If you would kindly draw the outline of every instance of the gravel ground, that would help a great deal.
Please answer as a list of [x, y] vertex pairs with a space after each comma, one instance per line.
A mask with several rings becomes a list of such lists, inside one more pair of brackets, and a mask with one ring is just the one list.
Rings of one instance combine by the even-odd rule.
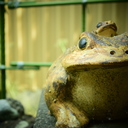
[[10, 120], [2, 122], [0, 122], [0, 128], [33, 128], [33, 125], [35, 121], [35, 118], [33, 116], [29, 115], [25, 115], [21, 118], [16, 120]]

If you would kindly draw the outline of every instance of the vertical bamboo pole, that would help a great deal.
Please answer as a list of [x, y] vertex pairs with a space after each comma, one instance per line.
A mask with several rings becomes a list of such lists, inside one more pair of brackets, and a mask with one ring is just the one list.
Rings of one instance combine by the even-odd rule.
[[84, 4], [86, 3], [82, 4], [82, 32], [84, 32], [86, 28], [85, 27], [85, 23], [86, 25], [85, 20], [85, 12], [86, 4]]
[[[5, 64], [5, 39], [4, 35], [5, 37], [4, 28], [5, 24], [4, 23], [4, 13], [5, 9], [4, 8], [4, 4], [2, 5], [1, 3], [0, 8], [0, 64], [4, 66]], [[0, 83], [0, 98], [6, 98], [6, 85], [5, 87], [6, 81], [5, 83], [6, 79], [6, 74], [5, 69], [4, 69], [0, 71], [1, 75], [0, 76], [1, 77], [0, 80], [1, 78]], [[4, 2], [4, 0], [0, 0], [2, 2]]]

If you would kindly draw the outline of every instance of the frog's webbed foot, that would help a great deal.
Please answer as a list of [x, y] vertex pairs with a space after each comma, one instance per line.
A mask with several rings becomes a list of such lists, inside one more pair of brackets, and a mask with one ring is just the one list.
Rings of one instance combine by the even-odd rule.
[[53, 114], [54, 114], [57, 120], [56, 124], [56, 128], [81, 128], [83, 126], [88, 124], [89, 120], [85, 115], [86, 114], [84, 114], [74, 106], [73, 106], [70, 104], [59, 104], [56, 106], [54, 106]]
[[77, 116], [73, 115], [73, 113], [69, 110], [64, 109], [66, 108], [60, 108], [60, 115], [58, 115], [56, 125], [57, 128], [79, 128], [80, 127], [80, 123], [76, 117]]

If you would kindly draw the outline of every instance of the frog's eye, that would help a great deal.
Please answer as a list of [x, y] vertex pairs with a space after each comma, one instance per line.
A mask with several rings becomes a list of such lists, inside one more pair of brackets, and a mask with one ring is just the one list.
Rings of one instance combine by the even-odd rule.
[[87, 39], [86, 38], [82, 38], [79, 42], [79, 48], [82, 49], [86, 47], [87, 43]]
[[98, 28], [102, 26], [102, 22], [100, 22], [95, 26]]

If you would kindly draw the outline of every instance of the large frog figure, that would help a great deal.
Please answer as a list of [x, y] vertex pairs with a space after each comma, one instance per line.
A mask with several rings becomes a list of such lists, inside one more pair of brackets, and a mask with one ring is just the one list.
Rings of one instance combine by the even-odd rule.
[[50, 110], [51, 114], [53, 114], [56, 118], [56, 128], [80, 128], [87, 125], [90, 120], [112, 120], [126, 118], [128, 117], [128, 33], [126, 32], [120, 35], [116, 34], [117, 27], [114, 22], [108, 21], [104, 21], [106, 22], [101, 22], [97, 25], [97, 29], [92, 32], [83, 32], [80, 36], [80, 38], [77, 44], [70, 48], [61, 56], [56, 60], [50, 68], [48, 73], [47, 80], [47, 84], [45, 92], [45, 98], [47, 105]]

